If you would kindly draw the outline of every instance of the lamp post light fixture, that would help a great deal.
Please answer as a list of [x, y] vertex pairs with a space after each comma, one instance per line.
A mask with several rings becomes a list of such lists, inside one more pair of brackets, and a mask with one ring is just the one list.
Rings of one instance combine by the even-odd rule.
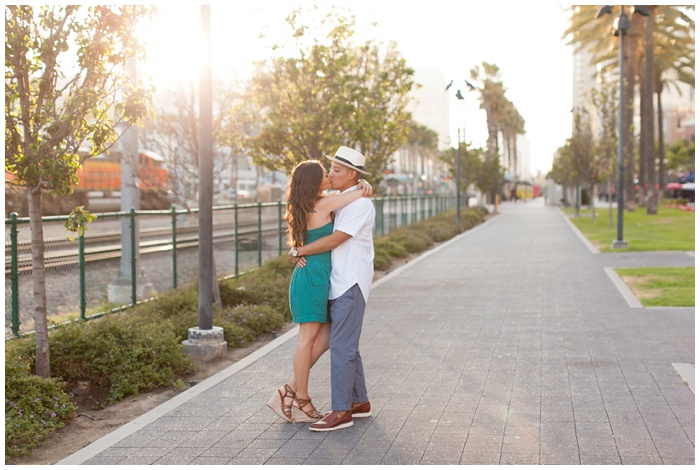
[[[616, 19], [614, 36], [620, 37], [620, 83], [619, 88], [618, 157], [617, 212], [617, 239], [613, 240], [611, 248], [616, 249], [627, 248], [628, 245], [623, 236], [624, 194], [624, 147], [626, 136], [624, 125], [625, 93], [624, 84], [624, 38], [630, 26], [629, 20], [625, 11], [625, 5], [620, 5], [620, 16]], [[596, 20], [607, 14], [612, 14], [612, 5], [604, 5], [597, 15]], [[649, 16], [648, 10], [643, 6], [635, 5], [633, 11], [643, 16]]]

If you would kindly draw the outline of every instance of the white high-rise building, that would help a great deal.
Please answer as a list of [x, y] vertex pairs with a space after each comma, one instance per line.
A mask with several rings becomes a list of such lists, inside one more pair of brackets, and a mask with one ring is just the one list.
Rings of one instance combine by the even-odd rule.
[[596, 78], [597, 70], [597, 66], [591, 63], [593, 56], [590, 52], [580, 51], [582, 52], [574, 52], [573, 57], [573, 105], [574, 109], [579, 109], [588, 108], [591, 102], [587, 99], [590, 94], [590, 90], [597, 87]]
[[441, 151], [450, 147], [449, 135], [450, 115], [449, 99], [451, 95], [445, 91], [446, 84], [442, 69], [438, 67], [415, 67], [414, 81], [421, 86], [412, 92], [413, 99], [409, 109], [412, 113], [415, 121], [435, 131], [438, 135], [438, 147]]

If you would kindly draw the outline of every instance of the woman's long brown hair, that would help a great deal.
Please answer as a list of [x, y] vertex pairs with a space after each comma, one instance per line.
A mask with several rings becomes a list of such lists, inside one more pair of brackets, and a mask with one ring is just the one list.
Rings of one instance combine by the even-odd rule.
[[300, 246], [304, 244], [307, 230], [307, 215], [313, 211], [318, 197], [318, 192], [322, 181], [325, 176], [325, 171], [320, 161], [316, 160], [309, 160], [297, 164], [292, 171], [290, 180], [286, 195], [286, 213], [285, 218], [288, 226], [287, 230], [288, 236], [287, 242], [291, 246]]

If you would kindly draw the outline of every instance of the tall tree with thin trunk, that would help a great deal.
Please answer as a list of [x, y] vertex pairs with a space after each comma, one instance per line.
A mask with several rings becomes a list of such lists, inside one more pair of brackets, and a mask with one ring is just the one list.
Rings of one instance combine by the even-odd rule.
[[[486, 175], [493, 175], [490, 192], [492, 201], [498, 191], [498, 187], [502, 182], [502, 169], [498, 160], [499, 153], [498, 134], [506, 129], [514, 134], [506, 143], [506, 147], [513, 142], [517, 133], [524, 132], [524, 121], [513, 104], [505, 97], [506, 89], [500, 77], [500, 69], [494, 64], [483, 62], [480, 66], [476, 66], [470, 70], [470, 77], [473, 83], [468, 83], [470, 91], [477, 91], [481, 102], [480, 107], [485, 110], [488, 135], [486, 159], [490, 162], [484, 165]], [[512, 121], [508, 120], [508, 113], [512, 114]], [[510, 156], [510, 151], [506, 148], [506, 157]]]
[[617, 83], [613, 80], [606, 79], [604, 74], [601, 74], [600, 89], [591, 89], [591, 99], [600, 124], [599, 134], [596, 138], [596, 150], [600, 159], [600, 173], [607, 181], [607, 192], [609, 207], [609, 228], [613, 229], [613, 200], [612, 196], [613, 178], [616, 174], [616, 163], [618, 120], [618, 98]]
[[656, 175], [656, 166], [654, 158], [654, 100], [654, 40], [653, 36], [655, 16], [655, 6], [648, 6], [650, 15], [645, 18], [643, 67], [642, 80], [640, 92], [640, 108], [644, 108], [640, 113], [640, 175], [644, 176], [641, 186], [645, 194], [647, 214], [657, 214]]
[[[680, 92], [679, 82], [695, 87], [694, 60], [695, 45], [694, 30], [694, 20], [687, 15], [682, 9], [664, 6], [658, 6], [653, 10], [656, 16], [655, 23], [654, 46], [654, 92], [656, 93], [657, 141], [656, 149], [658, 161], [658, 171], [659, 199], [663, 194], [666, 184], [666, 169], [664, 135], [663, 92], [672, 87]], [[683, 7], [691, 10], [695, 7]]]
[[[139, 6], [5, 6], [5, 169], [16, 176], [15, 182], [26, 191], [29, 205], [34, 293], [36, 351], [36, 374], [43, 377], [51, 376], [46, 305], [46, 290], [41, 190], [66, 195], [77, 181], [76, 172], [80, 165], [79, 148], [89, 146], [92, 156], [106, 152], [122, 130], [140, 122], [149, 110], [150, 92], [143, 88], [133, 86], [124, 68], [128, 58], [138, 56], [141, 51], [135, 39], [135, 28], [150, 9]], [[68, 225], [80, 232], [91, 217], [80, 206], [72, 213]]]
[[495, 158], [498, 154], [498, 133], [500, 125], [501, 115], [504, 109], [505, 91], [500, 75], [500, 69], [494, 64], [484, 62], [479, 66], [475, 66], [470, 72], [470, 78], [479, 85], [471, 87], [469, 89], [478, 91], [481, 103], [480, 105], [486, 114], [486, 122], [488, 135], [487, 146], [488, 158]]
[[634, 137], [635, 96], [639, 77], [639, 66], [640, 40], [643, 36], [643, 27], [644, 17], [629, 13], [630, 25], [626, 36], [619, 38], [626, 41], [625, 48], [626, 54], [625, 59], [625, 95], [623, 127], [627, 136], [625, 140], [624, 156], [625, 168], [625, 205], [628, 210], [637, 210], [637, 193], [635, 181], [635, 176], [640, 174], [636, 165], [635, 152], [637, 141]]

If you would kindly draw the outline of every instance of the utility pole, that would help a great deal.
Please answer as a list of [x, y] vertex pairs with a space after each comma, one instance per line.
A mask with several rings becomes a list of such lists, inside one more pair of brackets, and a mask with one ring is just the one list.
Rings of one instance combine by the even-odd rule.
[[209, 361], [221, 357], [227, 348], [223, 328], [213, 326], [213, 286], [215, 282], [213, 268], [213, 159], [212, 93], [210, 13], [210, 5], [201, 5], [201, 27], [204, 61], [200, 75], [199, 90], [199, 167], [199, 210], [198, 214], [199, 244], [199, 294], [198, 327], [188, 329], [188, 339], [183, 342], [187, 353], [203, 361]]
[[[121, 258], [120, 271], [115, 279], [108, 287], [108, 300], [116, 305], [136, 304], [136, 275], [139, 261], [138, 236], [138, 218], [134, 216], [129, 217], [121, 216]], [[123, 134], [120, 139], [122, 155], [121, 160], [121, 193], [120, 208], [121, 212], [139, 211], [140, 207], [138, 132], [136, 126], [130, 126]], [[136, 59], [132, 57], [127, 60], [127, 72], [132, 83], [136, 83]], [[132, 230], [135, 235], [136, 246], [132, 246]]]

